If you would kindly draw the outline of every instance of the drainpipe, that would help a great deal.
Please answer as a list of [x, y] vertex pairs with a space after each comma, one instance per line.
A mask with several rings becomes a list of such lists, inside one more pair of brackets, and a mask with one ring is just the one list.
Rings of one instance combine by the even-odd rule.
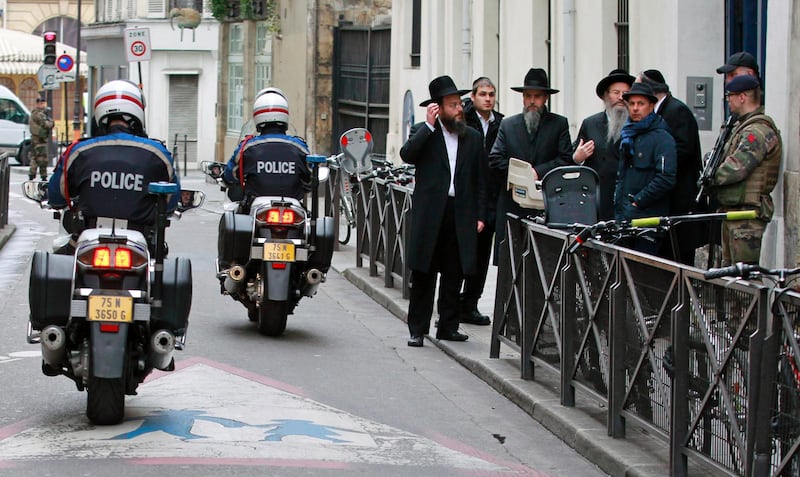
[[471, 84], [472, 69], [471, 58], [472, 54], [471, 37], [471, 0], [462, 0], [462, 46], [461, 50], [462, 56], [462, 84]]
[[[575, 11], [574, 0], [564, 0], [563, 4], [564, 8], [563, 17], [563, 65], [563, 89], [566, 94], [562, 96], [563, 100], [563, 109], [562, 114], [570, 118], [575, 118], [574, 104], [575, 80], [575, 43], [574, 39], [575, 29], [574, 25]], [[571, 129], [574, 131], [574, 124], [570, 124]]]

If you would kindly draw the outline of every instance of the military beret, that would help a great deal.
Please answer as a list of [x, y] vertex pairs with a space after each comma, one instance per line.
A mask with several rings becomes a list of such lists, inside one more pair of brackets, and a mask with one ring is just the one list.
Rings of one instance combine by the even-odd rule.
[[730, 92], [737, 93], [753, 90], [759, 87], [760, 85], [758, 78], [750, 75], [740, 75], [733, 78], [726, 86], [726, 90]]

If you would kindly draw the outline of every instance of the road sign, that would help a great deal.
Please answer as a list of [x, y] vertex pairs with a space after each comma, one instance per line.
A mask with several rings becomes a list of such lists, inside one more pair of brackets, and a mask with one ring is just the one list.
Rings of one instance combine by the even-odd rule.
[[42, 85], [42, 88], [48, 90], [57, 89], [60, 87], [60, 83], [56, 79], [56, 77], [59, 72], [55, 65], [41, 65], [38, 71], [37, 76], [39, 80]]
[[55, 65], [58, 71], [55, 76], [55, 82], [71, 82], [75, 81], [76, 73], [76, 69], [74, 66], [74, 61], [70, 55], [62, 54], [57, 58]]
[[149, 61], [151, 58], [151, 50], [149, 32], [149, 28], [129, 28], [124, 31], [125, 37], [125, 45], [127, 60], [131, 62]]
[[57, 69], [61, 72], [68, 72], [72, 69], [74, 65], [74, 61], [72, 57], [66, 54], [62, 54], [57, 58], [56, 65]]

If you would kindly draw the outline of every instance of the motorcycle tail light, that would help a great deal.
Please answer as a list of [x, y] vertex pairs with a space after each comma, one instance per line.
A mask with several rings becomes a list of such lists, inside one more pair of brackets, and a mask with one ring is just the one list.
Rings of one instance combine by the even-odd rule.
[[91, 254], [91, 265], [95, 268], [111, 268], [111, 255], [109, 247], [99, 247], [94, 249]]
[[283, 262], [272, 262], [272, 268], [281, 270], [286, 269], [287, 264]]
[[256, 216], [256, 220], [267, 225], [295, 225], [300, 223], [303, 219], [302, 215], [296, 213], [293, 209], [289, 208], [276, 207], [259, 211]]
[[143, 266], [147, 263], [147, 257], [139, 252], [125, 246], [119, 245], [113, 245], [111, 246], [100, 246], [91, 248], [81, 253], [77, 258], [78, 262], [87, 267], [104, 269], [129, 270]]

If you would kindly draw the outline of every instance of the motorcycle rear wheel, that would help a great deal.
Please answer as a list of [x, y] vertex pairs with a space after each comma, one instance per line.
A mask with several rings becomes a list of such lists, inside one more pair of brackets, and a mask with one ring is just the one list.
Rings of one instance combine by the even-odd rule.
[[124, 419], [125, 396], [124, 392], [125, 388], [123, 378], [112, 378], [108, 379], [104, 378], [91, 377], [88, 384], [87, 393], [87, 402], [86, 415], [95, 425], [112, 425], [120, 423]]
[[288, 301], [265, 300], [262, 301], [258, 311], [258, 327], [260, 334], [268, 336], [279, 336], [285, 331], [289, 307]]

